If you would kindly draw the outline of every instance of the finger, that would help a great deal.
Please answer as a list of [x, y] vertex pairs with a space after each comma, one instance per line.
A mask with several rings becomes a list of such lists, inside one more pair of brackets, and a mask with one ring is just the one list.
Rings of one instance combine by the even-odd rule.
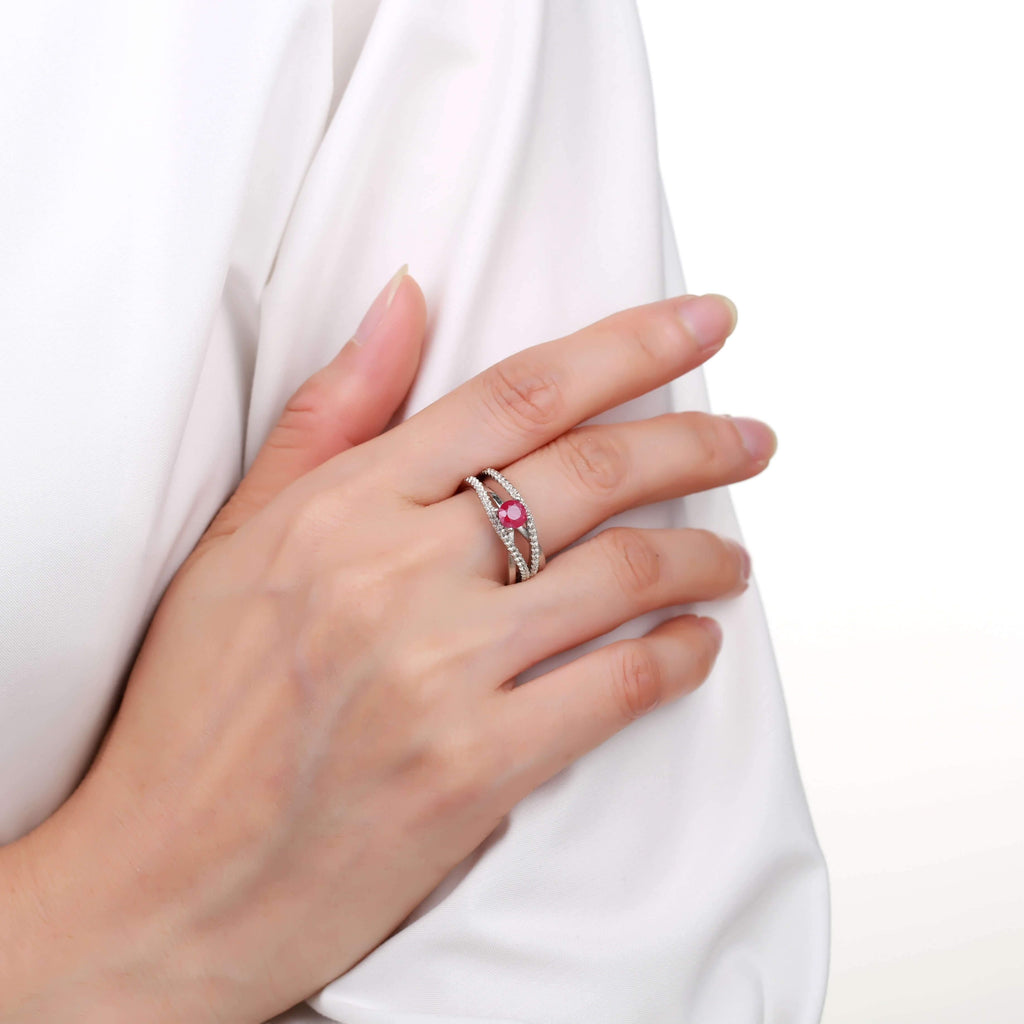
[[[715, 415], [701, 411], [684, 411], [624, 423], [581, 426], [570, 430], [502, 471], [527, 502], [543, 549], [548, 558], [621, 511], [744, 480], [762, 472], [778, 447], [774, 431], [761, 421]], [[458, 520], [452, 534], [463, 537], [480, 524], [480, 503], [474, 491], [467, 489], [435, 507]], [[505, 580], [505, 559], [502, 544], [477, 548], [481, 554], [480, 572], [500, 582]], [[516, 541], [527, 554], [527, 543], [521, 539]]]
[[506, 465], [594, 415], [643, 394], [694, 368], [720, 347], [735, 325], [734, 305], [723, 296], [709, 295], [678, 297], [620, 311], [567, 336], [533, 346], [498, 362], [374, 441], [382, 476], [397, 483], [405, 497], [425, 505], [452, 496], [464, 477], [488, 466]]
[[506, 692], [503, 699], [494, 701], [490, 719], [495, 731], [495, 748], [501, 750], [501, 759], [517, 791], [529, 792], [639, 717], [666, 702], [694, 691], [708, 676], [722, 644], [715, 620], [688, 615], [664, 621], [643, 637], [614, 642]]
[[696, 528], [654, 529], [615, 526], [563, 552], [541, 572], [520, 584], [505, 586], [491, 596], [489, 614], [515, 625], [496, 645], [495, 658], [510, 675], [518, 673], [552, 655], [602, 635], [644, 613], [660, 608], [734, 596], [747, 589], [751, 565], [749, 555], [742, 545], [709, 530]]
[[333, 456], [378, 435], [384, 429], [409, 390], [420, 361], [427, 312], [423, 293], [404, 265], [375, 298], [354, 335], [330, 362], [307, 379], [293, 394], [239, 486], [204, 534], [202, 543], [232, 533], [289, 485]]

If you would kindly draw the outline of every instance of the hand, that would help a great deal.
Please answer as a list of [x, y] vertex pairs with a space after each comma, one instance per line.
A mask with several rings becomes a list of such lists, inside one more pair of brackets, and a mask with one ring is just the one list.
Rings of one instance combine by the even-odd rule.
[[[619, 510], [745, 479], [763, 470], [775, 446], [769, 430], [759, 457], [746, 451], [736, 421], [691, 411], [628, 424], [578, 427], [578, 423], [664, 383], [706, 360], [733, 328], [729, 308], [713, 296], [639, 306], [505, 359], [397, 427], [323, 459], [273, 437], [164, 595], [132, 671], [121, 707], [94, 765], [75, 794], [45, 825], [95, 872], [106, 857], [131, 878], [131, 886], [102, 892], [106, 917], [121, 910], [130, 924], [115, 965], [120, 984], [157, 994], [168, 1020], [262, 1022], [343, 973], [376, 945], [534, 788], [643, 713], [698, 686], [710, 671], [720, 640], [692, 615], [669, 619], [643, 638], [610, 643], [516, 689], [516, 673], [652, 609], [735, 594], [745, 587], [743, 550], [709, 531], [609, 529], [552, 557]], [[457, 491], [465, 474], [496, 465], [521, 489], [533, 512], [550, 565], [533, 580], [505, 586], [505, 553], [472, 491]], [[424, 323], [422, 294], [409, 278], [394, 296], [393, 316]], [[306, 384], [284, 415], [308, 409], [316, 422], [323, 389]], [[701, 351], [678, 311], [685, 310], [712, 346]]]

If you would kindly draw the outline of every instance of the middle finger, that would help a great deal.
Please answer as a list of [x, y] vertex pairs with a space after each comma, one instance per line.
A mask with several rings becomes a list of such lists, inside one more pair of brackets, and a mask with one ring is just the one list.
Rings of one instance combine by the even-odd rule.
[[487, 465], [497, 466], [510, 463], [597, 414], [651, 391], [701, 364], [719, 349], [736, 324], [734, 306], [724, 297], [712, 293], [704, 296], [686, 295], [617, 312], [562, 338], [531, 346], [496, 363], [368, 444], [383, 478], [397, 482], [404, 497], [424, 506], [450, 498], [465, 476]]

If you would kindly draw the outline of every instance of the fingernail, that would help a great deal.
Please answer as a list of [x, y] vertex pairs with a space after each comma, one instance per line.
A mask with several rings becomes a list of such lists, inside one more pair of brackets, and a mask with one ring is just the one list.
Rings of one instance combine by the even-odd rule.
[[408, 264], [403, 264], [378, 295], [368, 309], [356, 330], [352, 340], [358, 345], [363, 345], [370, 339], [380, 325], [393, 300], [401, 281], [408, 272]]
[[760, 461], [771, 458], [777, 449], [777, 437], [771, 427], [761, 421], [750, 418], [730, 416], [731, 421], [736, 427], [740, 435], [744, 447], [753, 459]]
[[741, 559], [741, 570], [743, 581], [749, 581], [752, 567], [751, 558], [748, 550], [740, 543], [730, 539], [729, 543], [733, 545], [737, 550]]
[[678, 315], [696, 341], [703, 354], [714, 352], [722, 346], [726, 338], [733, 330], [737, 321], [737, 313], [735, 305], [727, 297], [713, 293], [709, 293], [691, 299], [677, 307]]
[[722, 629], [716, 620], [708, 617], [699, 616], [697, 622], [711, 636], [716, 647], [720, 647], [722, 640]]

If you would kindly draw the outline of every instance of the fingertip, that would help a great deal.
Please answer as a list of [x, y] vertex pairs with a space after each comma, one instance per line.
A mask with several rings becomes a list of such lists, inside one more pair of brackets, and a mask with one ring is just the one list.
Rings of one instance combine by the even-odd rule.
[[392, 301], [395, 317], [405, 325], [405, 329], [411, 332], [421, 341], [425, 330], [427, 315], [427, 305], [426, 298], [417, 280], [408, 271], [406, 263], [406, 272], [399, 281]]
[[407, 272], [408, 264], [404, 264], [378, 298], [381, 312], [371, 330], [362, 334], [362, 341], [355, 336], [340, 350], [325, 370], [334, 399], [334, 417], [338, 428], [352, 444], [362, 443], [385, 430], [407, 396], [419, 368], [423, 352], [427, 313], [425, 296], [417, 281]]
[[704, 616], [697, 616], [697, 623], [710, 637], [716, 650], [720, 648], [723, 640], [723, 634], [721, 626], [715, 619]]

